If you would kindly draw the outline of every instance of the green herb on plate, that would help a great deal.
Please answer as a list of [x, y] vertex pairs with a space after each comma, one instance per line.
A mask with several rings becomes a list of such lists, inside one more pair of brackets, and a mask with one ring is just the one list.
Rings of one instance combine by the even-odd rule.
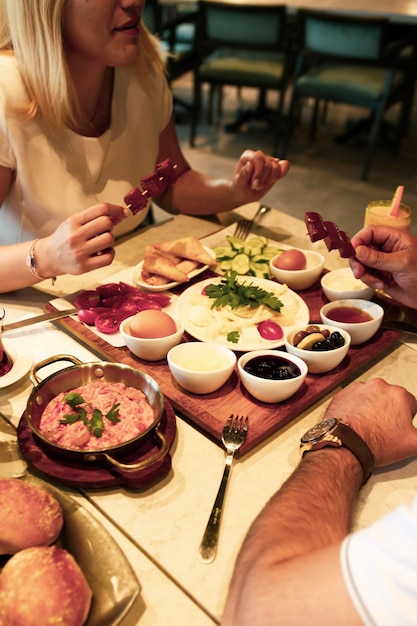
[[205, 293], [209, 298], [214, 300], [211, 308], [230, 306], [231, 310], [239, 307], [248, 306], [253, 309], [263, 305], [278, 313], [284, 305], [272, 291], [268, 291], [250, 282], [240, 282], [236, 279], [238, 275], [236, 271], [232, 271], [224, 275], [218, 284], [210, 284], [205, 289]]

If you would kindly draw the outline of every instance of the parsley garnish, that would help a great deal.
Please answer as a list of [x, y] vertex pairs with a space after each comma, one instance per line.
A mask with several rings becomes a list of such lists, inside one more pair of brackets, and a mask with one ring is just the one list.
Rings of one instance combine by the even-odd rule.
[[240, 333], [237, 331], [232, 331], [227, 334], [227, 340], [228, 342], [237, 344], [239, 341], [240, 337]]
[[70, 392], [64, 399], [66, 403], [77, 413], [67, 414], [59, 422], [63, 424], [73, 424], [80, 421], [87, 425], [90, 432], [97, 438], [101, 437], [105, 427], [105, 423], [103, 417], [115, 424], [121, 420], [118, 417], [120, 403], [114, 404], [107, 413], [103, 416], [102, 412], [98, 409], [93, 409], [92, 416], [89, 422], [87, 418], [87, 412], [85, 407], [86, 403], [82, 396], [75, 392]]
[[211, 307], [212, 308], [230, 306], [231, 310], [242, 306], [247, 306], [254, 308], [263, 305], [275, 311], [280, 312], [283, 304], [273, 292], [269, 292], [255, 285], [251, 282], [243, 282], [239, 283], [237, 280], [237, 271], [232, 271], [224, 275], [218, 284], [210, 284], [205, 289], [205, 293], [211, 299], [215, 299]]

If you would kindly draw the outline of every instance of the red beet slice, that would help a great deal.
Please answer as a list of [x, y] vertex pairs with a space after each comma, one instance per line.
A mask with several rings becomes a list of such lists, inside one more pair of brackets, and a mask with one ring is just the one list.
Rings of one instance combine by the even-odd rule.
[[340, 237], [340, 231], [338, 227], [335, 223], [328, 221], [324, 221], [324, 224], [327, 231], [327, 234], [324, 240], [328, 250], [329, 251], [336, 249], [340, 249], [342, 247], [343, 243]]
[[310, 240], [313, 242], [323, 239], [327, 236], [327, 231], [325, 227], [324, 223], [320, 214], [315, 212], [305, 212], [305, 222]]
[[154, 196], [159, 195], [164, 192], [169, 185], [165, 181], [163, 177], [157, 172], [156, 172], [143, 178], [140, 181], [142, 187], [150, 196]]
[[148, 200], [147, 196], [142, 193], [138, 188], [133, 188], [124, 196], [124, 200], [125, 204], [129, 207], [133, 215], [136, 215], [139, 211], [144, 209], [146, 207]]
[[350, 258], [355, 256], [355, 251], [348, 235], [345, 231], [339, 231], [339, 235], [341, 239], [342, 243], [342, 245], [339, 250], [339, 253], [342, 258]]
[[171, 185], [175, 183], [177, 179], [176, 170], [175, 172], [175, 167], [170, 159], [166, 159], [160, 163], [156, 165], [156, 171], [160, 177], [162, 177], [166, 185]]

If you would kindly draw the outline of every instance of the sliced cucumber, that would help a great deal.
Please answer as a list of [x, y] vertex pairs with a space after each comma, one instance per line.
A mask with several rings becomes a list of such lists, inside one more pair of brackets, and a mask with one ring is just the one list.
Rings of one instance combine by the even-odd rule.
[[240, 275], [251, 275], [263, 278], [270, 278], [269, 262], [271, 258], [283, 251], [279, 247], [268, 245], [268, 239], [263, 236], [252, 237], [245, 241], [241, 239], [231, 236], [226, 236], [229, 246], [220, 246], [213, 249], [222, 272], [235, 271]]
[[238, 252], [239, 252], [244, 249], [245, 245], [245, 241], [235, 237], [230, 236], [226, 236], [226, 238], [229, 242], [232, 249]]
[[234, 250], [229, 246], [223, 246], [221, 247], [213, 248], [213, 250], [218, 260], [232, 259], [236, 254], [236, 251]]
[[250, 261], [249, 256], [243, 253], [239, 253], [231, 260], [232, 267], [231, 269], [235, 271], [240, 275], [244, 275], [248, 273], [250, 268]]
[[220, 262], [220, 269], [225, 272], [232, 270], [232, 260], [225, 260]]

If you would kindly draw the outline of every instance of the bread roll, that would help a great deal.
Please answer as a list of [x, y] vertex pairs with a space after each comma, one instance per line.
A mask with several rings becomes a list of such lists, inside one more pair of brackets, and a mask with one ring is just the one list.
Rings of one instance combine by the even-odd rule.
[[63, 549], [52, 546], [44, 546], [25, 549], [16, 554], [6, 563], [0, 576], [0, 626], [44, 626], [48, 625], [75, 626], [82, 626], [88, 617], [92, 596], [91, 590], [80, 568], [70, 553]]
[[53, 543], [60, 534], [63, 524], [63, 512], [57, 500], [43, 487], [29, 483], [19, 479], [8, 478], [0, 480], [0, 554], [14, 554], [22, 549], [34, 546], [49, 545]]

